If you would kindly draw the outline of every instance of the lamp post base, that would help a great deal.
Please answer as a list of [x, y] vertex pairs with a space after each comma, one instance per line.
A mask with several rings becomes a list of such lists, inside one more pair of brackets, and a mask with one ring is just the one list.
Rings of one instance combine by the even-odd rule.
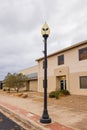
[[40, 121], [41, 123], [48, 124], [46, 123], [51, 123], [51, 118], [46, 118], [48, 119], [41, 118]]

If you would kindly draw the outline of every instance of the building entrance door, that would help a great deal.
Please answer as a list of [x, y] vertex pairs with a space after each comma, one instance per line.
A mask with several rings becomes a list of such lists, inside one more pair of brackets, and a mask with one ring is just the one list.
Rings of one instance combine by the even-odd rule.
[[60, 89], [62, 90], [66, 90], [66, 80], [60, 80]]
[[65, 75], [63, 76], [58, 76], [56, 79], [56, 90], [66, 90], [67, 89], [66, 80], [66, 76]]

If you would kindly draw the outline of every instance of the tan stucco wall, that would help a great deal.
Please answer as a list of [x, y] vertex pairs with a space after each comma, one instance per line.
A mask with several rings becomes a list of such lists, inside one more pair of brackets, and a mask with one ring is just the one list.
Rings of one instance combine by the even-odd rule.
[[29, 90], [32, 91], [37, 91], [38, 89], [38, 81], [36, 80], [32, 80], [31, 82], [30, 80], [29, 86]]
[[59, 67], [59, 68], [54, 70], [55, 77], [57, 77], [66, 76], [66, 80], [67, 88], [65, 89], [70, 90], [69, 85], [70, 87], [69, 80], [69, 67], [65, 66], [67, 67]]
[[83, 89], [81, 88], [80, 90], [80, 81], [79, 77], [82, 76], [87, 76], [87, 70], [86, 72], [82, 72], [74, 73], [70, 74], [70, 90], [71, 94], [82, 95], [87, 95], [87, 89]]
[[[52, 55], [47, 58], [48, 63], [47, 66], [47, 74], [48, 82], [47, 80], [48, 88], [48, 93], [57, 89], [58, 87], [59, 89], [59, 84], [60, 86], [58, 79], [59, 81], [60, 77], [64, 76], [66, 79], [66, 89], [68, 89], [69, 90], [71, 94], [83, 95], [87, 95], [87, 89], [80, 89], [80, 85], [79, 78], [81, 76], [87, 76], [87, 59], [85, 60], [83, 60], [79, 61], [79, 54], [78, 50], [82, 48], [87, 47], [87, 43], [85, 44], [83, 44], [67, 50], [61, 51], [59, 53], [55, 53], [55, 55]], [[36, 73], [37, 71], [38, 75], [38, 82], [36, 81], [30, 81], [30, 89], [32, 89], [32, 87], [35, 91], [37, 87], [37, 91], [42, 92], [43, 92], [44, 89], [43, 88], [44, 71], [43, 66], [43, 58], [39, 60], [38, 61], [38, 65], [30, 68], [25, 69], [21, 71], [20, 72], [20, 73], [27, 74]], [[58, 65], [58, 56], [64, 54], [64, 64], [62, 65]]]
[[38, 65], [34, 66], [23, 70], [20, 70], [19, 73], [23, 73], [25, 75], [38, 72]]
[[[49, 76], [47, 80], [47, 84], [48, 88], [47, 86], [48, 93], [54, 90], [56, 90], [56, 80], [54, 76]], [[39, 92], [43, 92], [43, 77], [40, 77], [38, 81], [39, 85], [38, 83], [38, 90]], [[55, 85], [54, 86], [54, 84], [55, 84]]]
[[[35, 80], [29, 79], [27, 89], [30, 91], [38, 91], [38, 79]], [[35, 66], [28, 68], [20, 71], [19, 73], [24, 73], [22, 74], [26, 75], [34, 73], [38, 73], [38, 66]]]
[[[79, 47], [74, 48], [64, 52], [64, 53], [57, 54], [50, 57], [48, 57], [47, 62], [48, 60], [47, 70], [48, 74], [47, 72], [48, 78], [48, 92], [52, 91], [56, 89], [56, 81], [57, 83], [56, 78], [58, 76], [66, 76], [66, 80], [67, 88], [72, 94], [85, 95], [87, 95], [87, 89], [80, 89], [79, 76], [85, 76], [83, 75], [87, 76], [87, 59], [85, 60], [79, 61], [79, 54], [78, 50], [82, 48], [87, 47], [87, 44], [83, 45]], [[38, 91], [42, 92], [43, 90], [43, 77], [44, 73], [43, 64], [43, 59], [41, 59], [38, 63]], [[62, 65], [58, 65], [58, 56], [64, 54], [64, 64]]]
[[69, 66], [70, 73], [81, 72], [87, 71], [87, 59], [85, 60], [83, 60], [79, 61], [79, 54], [78, 50], [82, 48], [87, 47], [87, 43], [86, 45], [73, 49], [68, 51], [64, 53], [65, 57], [65, 65], [68, 66]]

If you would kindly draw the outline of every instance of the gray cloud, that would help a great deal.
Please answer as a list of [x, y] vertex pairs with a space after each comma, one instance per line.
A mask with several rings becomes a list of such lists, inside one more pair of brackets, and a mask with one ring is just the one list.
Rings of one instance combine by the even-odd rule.
[[[0, 25], [4, 27], [2, 28], [9, 33], [9, 31], [15, 33], [21, 32], [23, 31], [27, 32], [26, 31], [28, 32], [34, 30], [37, 25], [39, 24], [40, 18], [41, 12], [40, 14], [40, 9], [38, 5], [35, 5], [29, 1], [27, 1], [25, 2], [24, 0], [20, 1], [14, 0], [16, 1], [11, 0], [13, 1], [10, 1], [6, 4], [1, 5], [1, 10], [2, 14], [1, 12], [0, 17], [1, 15], [0, 20]], [[37, 14], [36, 10], [38, 10], [39, 13]]]
[[43, 39], [40, 32], [41, 28], [45, 21], [47, 21], [51, 29], [51, 33], [48, 40], [48, 54], [54, 52], [58, 50], [76, 43], [77, 42], [87, 39], [87, 30], [86, 32], [87, 24], [87, 1], [85, 0], [84, 1], [80, 0], [56, 0], [54, 1], [46, 0], [5, 0], [0, 0], [0, 80], [3, 79], [5, 75], [9, 72], [13, 73], [33, 65], [36, 64], [35, 59], [39, 58], [39, 57], [43, 56], [42, 49], [43, 51]]

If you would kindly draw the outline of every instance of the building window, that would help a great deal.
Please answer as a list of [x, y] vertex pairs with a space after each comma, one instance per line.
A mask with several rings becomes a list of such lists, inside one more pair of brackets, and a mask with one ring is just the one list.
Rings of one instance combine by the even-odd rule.
[[83, 60], [87, 59], [87, 47], [85, 48], [83, 48], [79, 50], [79, 60]]
[[87, 89], [87, 76], [81, 76], [80, 79], [80, 88], [83, 89]]
[[59, 57], [58, 55], [58, 65], [60, 65], [64, 64], [64, 55], [60, 55]]

